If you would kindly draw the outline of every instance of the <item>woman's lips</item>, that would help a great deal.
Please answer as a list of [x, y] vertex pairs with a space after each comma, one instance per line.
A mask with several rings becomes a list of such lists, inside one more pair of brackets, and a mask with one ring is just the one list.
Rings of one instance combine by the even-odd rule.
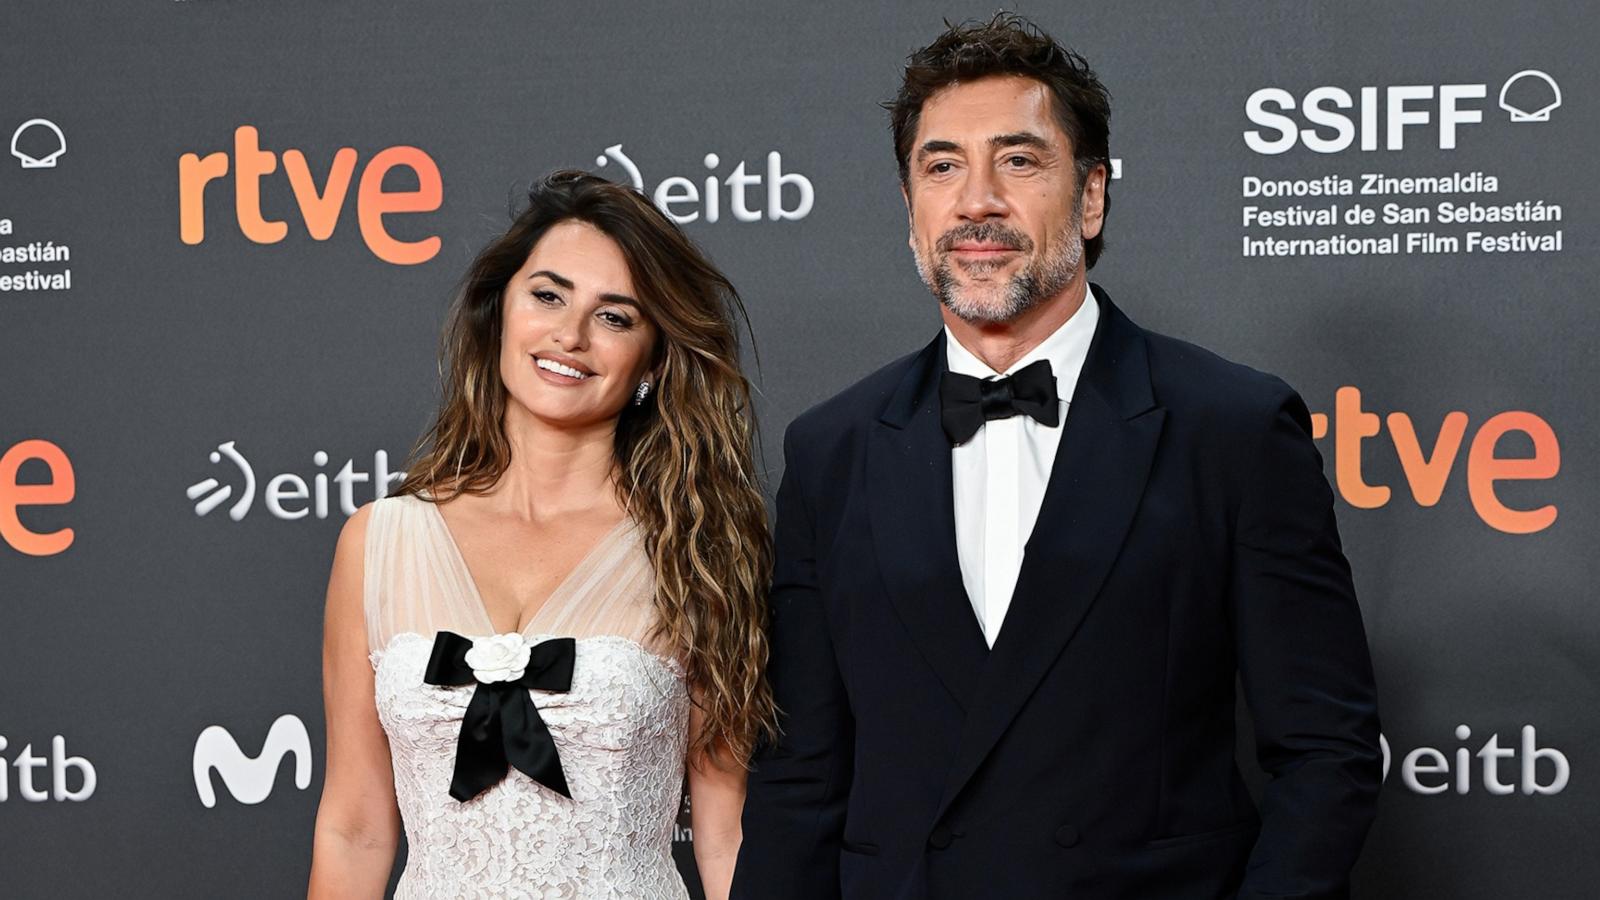
[[535, 372], [544, 380], [550, 383], [564, 386], [580, 384], [593, 377], [593, 373], [575, 364], [575, 361], [569, 361], [551, 356], [534, 355]]

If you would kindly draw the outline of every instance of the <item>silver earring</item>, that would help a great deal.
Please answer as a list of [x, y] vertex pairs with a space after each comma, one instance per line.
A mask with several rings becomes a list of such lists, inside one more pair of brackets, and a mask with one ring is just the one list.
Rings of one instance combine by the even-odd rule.
[[651, 384], [647, 381], [641, 381], [634, 392], [633, 405], [638, 406], [642, 406], [651, 391]]

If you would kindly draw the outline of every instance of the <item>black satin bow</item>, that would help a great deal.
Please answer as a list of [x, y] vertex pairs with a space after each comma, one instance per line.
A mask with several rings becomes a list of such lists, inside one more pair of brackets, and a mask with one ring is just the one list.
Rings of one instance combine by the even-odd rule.
[[1059, 405], [1055, 378], [1048, 360], [1039, 360], [1008, 376], [987, 380], [945, 371], [940, 386], [942, 427], [953, 444], [961, 444], [971, 439], [986, 421], [1006, 418], [1019, 414], [1028, 415], [1042, 424], [1053, 427], [1059, 424]]
[[[571, 797], [552, 736], [534, 705], [528, 689], [566, 693], [571, 687], [575, 658], [575, 638], [557, 638], [534, 644], [525, 672], [519, 679], [492, 683], [478, 682], [464, 715], [449, 794], [463, 803], [505, 778], [509, 765], [564, 796]], [[465, 661], [465, 653], [473, 647], [470, 639], [442, 630], [437, 636], [424, 676], [426, 683], [443, 686], [457, 686], [476, 682], [472, 669]]]

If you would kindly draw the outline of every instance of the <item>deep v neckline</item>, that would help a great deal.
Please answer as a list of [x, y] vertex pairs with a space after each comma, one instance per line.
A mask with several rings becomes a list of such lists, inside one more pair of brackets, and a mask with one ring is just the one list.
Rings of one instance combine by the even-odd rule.
[[594, 543], [547, 595], [525, 622], [513, 632], [499, 632], [494, 624], [478, 583], [457, 541], [437, 503], [424, 500], [425, 505], [429, 507], [465, 583], [469, 589], [487, 634], [516, 633], [526, 636], [535, 633], [531, 629], [554, 607], [571, 585], [587, 572], [592, 562], [631, 521], [626, 514], [600, 537]]

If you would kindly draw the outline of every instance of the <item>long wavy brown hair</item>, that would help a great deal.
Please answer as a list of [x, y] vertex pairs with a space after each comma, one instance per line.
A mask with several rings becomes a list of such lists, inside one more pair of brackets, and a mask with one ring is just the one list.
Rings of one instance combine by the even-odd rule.
[[620, 502], [640, 527], [655, 574], [656, 636], [684, 659], [691, 691], [705, 718], [691, 753], [727, 751], [742, 764], [757, 740], [775, 729], [776, 711], [765, 671], [768, 652], [765, 597], [773, 557], [763, 495], [756, 469], [751, 386], [741, 371], [737, 322], [748, 322], [742, 302], [731, 283], [677, 227], [637, 192], [584, 172], [555, 172], [530, 189], [527, 205], [504, 234], [479, 253], [458, 288], [443, 335], [440, 360], [443, 397], [436, 419], [413, 452], [398, 493], [445, 499], [460, 493], [486, 493], [511, 464], [511, 448], [502, 427], [508, 393], [498, 373], [504, 289], [544, 234], [555, 224], [579, 220], [601, 230], [621, 247], [643, 312], [659, 330], [653, 365], [658, 376], [648, 403], [625, 406], [616, 427], [614, 479]]

